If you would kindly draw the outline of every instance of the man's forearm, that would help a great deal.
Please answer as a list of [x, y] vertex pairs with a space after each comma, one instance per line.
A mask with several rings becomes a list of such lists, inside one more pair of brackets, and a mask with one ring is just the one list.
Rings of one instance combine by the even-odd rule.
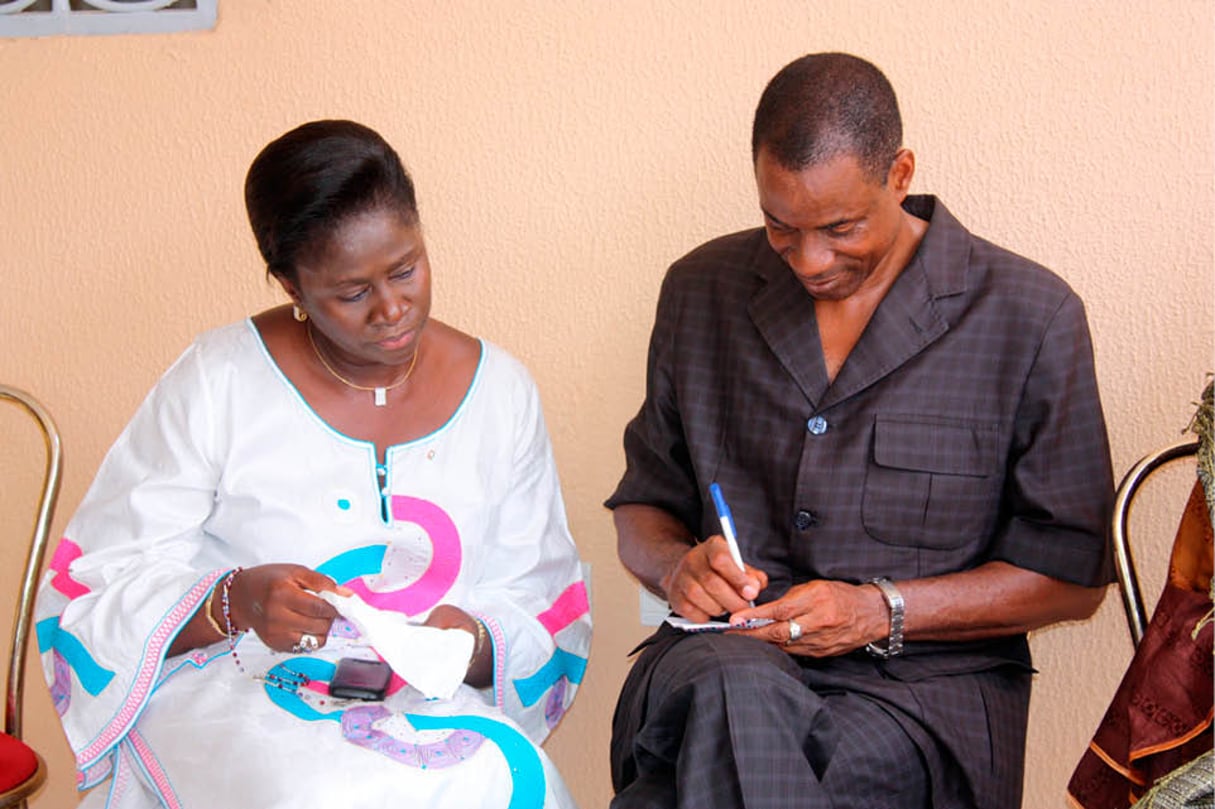
[[[990, 562], [976, 569], [929, 578], [894, 581], [904, 601], [904, 639], [911, 641], [967, 641], [1019, 634], [1062, 620], [1084, 619], [1093, 613], [1103, 597], [1104, 589], [1071, 584], [1002, 562]], [[888, 637], [891, 618], [887, 603], [876, 587], [828, 580], [813, 580], [794, 586], [779, 599], [751, 608], [734, 611], [730, 620], [741, 621], [752, 618], [772, 618], [773, 624], [748, 631], [751, 635], [786, 647], [793, 654], [821, 657], [840, 655]], [[796, 643], [790, 643], [792, 629], [791, 620], [802, 630]]]
[[626, 504], [615, 507], [613, 513], [618, 542], [618, 554], [625, 567], [650, 591], [662, 598], [668, 598], [662, 582], [664, 578], [695, 543], [695, 539], [685, 525], [669, 513], [659, 508], [642, 504]]
[[1093, 615], [1105, 594], [1105, 587], [1087, 587], [1065, 582], [1003, 562], [990, 562], [972, 570], [936, 577], [899, 582], [898, 586], [906, 602], [905, 636], [910, 640], [970, 640], [1018, 634], [1061, 621], [1083, 619]]

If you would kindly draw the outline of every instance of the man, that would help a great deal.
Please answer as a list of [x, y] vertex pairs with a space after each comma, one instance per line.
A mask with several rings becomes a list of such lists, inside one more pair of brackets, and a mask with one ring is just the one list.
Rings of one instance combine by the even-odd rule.
[[[718, 634], [682, 633], [666, 625], [647, 641], [622, 691], [612, 729], [613, 807], [1017, 807], [1020, 803], [1031, 667], [1026, 632], [1048, 624], [1091, 616], [1111, 579], [1104, 537], [1114, 488], [1083, 305], [1066, 284], [1043, 268], [971, 235], [933, 197], [908, 197], [915, 157], [901, 145], [901, 122], [893, 89], [875, 66], [846, 54], [816, 54], [794, 61], [769, 82], [755, 114], [752, 148], [764, 228], [712, 240], [674, 264], [663, 283], [650, 349], [646, 399], [624, 435], [628, 469], [611, 499], [622, 562], [640, 581], [690, 621], [770, 619], [768, 625]], [[716, 480], [732, 510], [744, 567], [734, 562], [706, 488]]]

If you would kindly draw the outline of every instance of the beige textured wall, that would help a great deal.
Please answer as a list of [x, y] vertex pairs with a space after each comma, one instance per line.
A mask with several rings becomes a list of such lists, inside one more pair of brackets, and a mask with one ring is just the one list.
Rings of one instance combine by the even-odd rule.
[[[616, 562], [609, 514], [599, 506], [622, 469], [620, 431], [642, 396], [644, 350], [660, 278], [667, 263], [709, 236], [759, 224], [749, 163], [749, 120], [763, 83], [782, 65], [804, 52], [836, 48], [867, 56], [885, 69], [899, 92], [920, 171], [912, 190], [936, 192], [975, 231], [1053, 267], [1087, 300], [1118, 475], [1146, 450], [1177, 437], [1212, 361], [1213, 48], [1211, 0], [991, 4], [838, 0], [818, 2], [334, 2], [319, 0], [221, 0], [218, 28], [201, 34], [0, 41], [0, 280], [0, 380], [35, 391], [57, 416], [69, 455], [57, 531], [78, 502], [104, 452], [158, 374], [198, 331], [247, 315], [281, 299], [265, 281], [242, 212], [240, 190], [246, 164], [265, 141], [307, 118], [352, 117], [380, 129], [400, 150], [417, 181], [434, 266], [437, 316], [508, 347], [530, 365], [542, 389], [577, 541], [592, 566], [597, 633], [587, 681], [575, 709], [548, 745], [583, 807], [606, 806], [608, 723], [629, 650], [640, 637], [636, 588]], [[1032, 711], [1025, 807], [1063, 807], [1063, 787], [1128, 659], [1130, 647], [1115, 593], [1092, 622], [1040, 632], [1033, 640], [1039, 670]], [[74, 805], [71, 761], [40, 680], [31, 679], [28, 737], [51, 758], [51, 784], [32, 805], [52, 809]], [[24, 522], [15, 516], [35, 477], [6, 472], [0, 502], [0, 589], [10, 598]], [[1140, 518], [1167, 545], [1190, 479], [1182, 471], [1161, 485]], [[6, 453], [35, 447], [7, 415], [0, 423]]]

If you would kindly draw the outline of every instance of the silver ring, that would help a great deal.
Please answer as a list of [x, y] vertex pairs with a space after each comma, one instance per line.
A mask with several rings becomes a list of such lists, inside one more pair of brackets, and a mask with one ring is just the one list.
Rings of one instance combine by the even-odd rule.
[[785, 644], [788, 645], [793, 643], [800, 639], [803, 633], [802, 627], [793, 619], [788, 619], [789, 629], [789, 637]]
[[310, 653], [316, 651], [320, 645], [318, 638], [311, 634], [305, 633], [300, 636], [299, 640], [291, 650], [296, 653]]

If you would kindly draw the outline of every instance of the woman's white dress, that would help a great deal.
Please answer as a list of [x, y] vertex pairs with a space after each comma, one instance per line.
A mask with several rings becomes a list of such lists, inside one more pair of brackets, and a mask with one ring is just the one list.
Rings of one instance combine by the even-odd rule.
[[[575, 804], [539, 745], [570, 705], [587, 663], [591, 623], [579, 558], [571, 539], [537, 391], [523, 365], [485, 340], [473, 383], [454, 416], [434, 434], [389, 449], [380, 467], [372, 444], [340, 435], [318, 417], [274, 363], [251, 320], [201, 335], [162, 377], [109, 453], [53, 556], [39, 594], [37, 634], [45, 674], [76, 759], [80, 789], [93, 788], [84, 806], [155, 807], [567, 807]], [[272, 653], [252, 632], [241, 637], [233, 653], [225, 641], [166, 660], [172, 641], [228, 569], [280, 562], [298, 563], [322, 571], [375, 605], [420, 621], [439, 603], [455, 604], [484, 620], [493, 643], [494, 683], [482, 691], [462, 684], [452, 700], [429, 700], [397, 678], [383, 703], [341, 701], [328, 696], [326, 685], [338, 657], [375, 657], [349, 622], [336, 621], [324, 649], [312, 655]]]

